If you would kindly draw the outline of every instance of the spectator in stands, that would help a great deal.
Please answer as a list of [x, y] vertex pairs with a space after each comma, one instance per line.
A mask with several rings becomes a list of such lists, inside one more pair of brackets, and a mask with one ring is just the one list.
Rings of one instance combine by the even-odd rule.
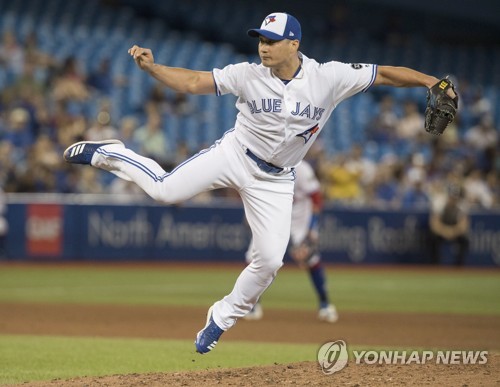
[[160, 83], [155, 83], [152, 87], [145, 105], [146, 106], [146, 110], [150, 109], [154, 109], [161, 114], [170, 113], [170, 106], [169, 100], [167, 96], [166, 89], [164, 85]]
[[174, 163], [176, 165], [178, 165], [189, 157], [193, 153], [189, 148], [188, 144], [184, 141], [181, 141], [177, 143], [175, 152]]
[[465, 144], [475, 150], [476, 154], [476, 161], [483, 171], [491, 170], [493, 161], [492, 157], [498, 145], [499, 137], [498, 132], [494, 126], [492, 116], [488, 115], [481, 116], [481, 118], [479, 123], [468, 130], [465, 135]]
[[159, 112], [152, 106], [148, 106], [147, 119], [145, 123], [135, 131], [134, 139], [140, 146], [140, 152], [148, 157], [156, 158], [160, 164], [169, 163], [171, 156], [169, 144], [165, 134], [161, 126], [161, 118]]
[[9, 77], [13, 77], [18, 76], [22, 73], [24, 66], [24, 55], [25, 55], [23, 47], [19, 44], [15, 34], [12, 30], [7, 30], [3, 33], [2, 40], [0, 47], [0, 63], [5, 69]]
[[[167, 94], [165, 87], [161, 84], [155, 84], [151, 90], [147, 103], [147, 105], [153, 105], [156, 110], [162, 114], [167, 114], [177, 116], [184, 116], [189, 114], [193, 111], [193, 107], [188, 98], [188, 95], [184, 93], [176, 92], [172, 94]], [[145, 110], [149, 110], [148, 106]]]
[[423, 115], [419, 112], [417, 104], [413, 101], [408, 100], [404, 104], [403, 117], [398, 121], [396, 129], [397, 135], [400, 140], [407, 141], [411, 142], [414, 139], [421, 133], [424, 127], [424, 119]]
[[427, 169], [424, 157], [421, 153], [413, 153], [410, 157], [410, 162], [406, 167], [405, 174], [405, 178], [403, 183], [409, 186], [413, 186], [417, 182], [424, 182], [427, 178]]
[[372, 203], [375, 207], [385, 209], [396, 209], [400, 207], [400, 201], [401, 193], [400, 195], [402, 176], [402, 166], [396, 161], [389, 157], [380, 164], [374, 182]]
[[422, 179], [411, 181], [410, 186], [403, 190], [401, 201], [401, 207], [404, 209], [428, 209], [430, 206], [430, 200], [429, 196], [426, 191], [425, 183]]
[[86, 168], [81, 171], [79, 176], [76, 188], [76, 193], [85, 193], [98, 194], [105, 193], [105, 189], [101, 181], [99, 171], [90, 168]]
[[139, 126], [138, 120], [134, 115], [129, 115], [122, 118], [118, 129], [119, 133], [119, 137], [126, 147], [135, 151], [139, 151], [141, 145], [136, 141], [135, 136], [136, 131]]
[[465, 135], [465, 140], [467, 145], [473, 147], [477, 151], [483, 152], [489, 147], [496, 143], [498, 139], [498, 133], [493, 124], [493, 120], [492, 116], [488, 115], [481, 116], [481, 118], [479, 123], [468, 130]]
[[45, 85], [38, 78], [35, 73], [36, 69], [32, 62], [26, 61], [24, 64], [22, 71], [13, 81], [10, 87], [7, 88], [4, 92], [4, 96], [6, 100], [15, 102], [29, 100], [37, 96], [42, 96], [45, 92]]
[[433, 199], [432, 210], [429, 221], [431, 236], [430, 234], [431, 262], [437, 265], [441, 260], [441, 248], [444, 243], [453, 244], [457, 249], [454, 262], [458, 266], [464, 265], [469, 244], [469, 240], [468, 236], [470, 220], [465, 203], [461, 200], [461, 189], [457, 186], [452, 186], [443, 200]]
[[188, 98], [188, 94], [176, 92], [170, 100], [170, 111], [173, 115], [180, 116], [184, 116], [188, 115], [193, 112], [193, 107], [191, 103]]
[[473, 91], [472, 97], [472, 101], [470, 101], [470, 110], [472, 115], [476, 122], [480, 121], [482, 117], [491, 115], [493, 112], [491, 101], [484, 95], [484, 91], [482, 86], [476, 85]]
[[493, 205], [493, 196], [490, 190], [488, 185], [484, 179], [482, 171], [478, 169], [474, 169], [469, 172], [464, 181], [464, 188], [465, 198], [471, 207], [481, 209], [490, 209]]
[[8, 121], [7, 125], [4, 129], [4, 132], [2, 136], [3, 139], [12, 143], [15, 152], [20, 153], [24, 153], [27, 148], [34, 142], [34, 135], [30, 121], [30, 116], [28, 111], [23, 108], [13, 108], [8, 114]]
[[358, 143], [352, 145], [350, 152], [347, 156], [346, 165], [348, 169], [356, 174], [360, 174], [360, 182], [362, 187], [365, 187], [373, 182], [375, 177], [376, 171], [376, 164], [371, 160], [363, 155], [363, 147]]
[[56, 134], [57, 142], [63, 147], [72, 142], [84, 140], [86, 131], [89, 125], [85, 116], [81, 114], [72, 115], [67, 112], [62, 104], [56, 104], [53, 119], [56, 126]]
[[323, 142], [321, 136], [311, 147], [305, 157], [305, 159], [311, 166], [318, 177], [322, 183], [323, 176], [319, 175], [323, 166], [328, 158], [326, 150]]
[[99, 64], [96, 70], [90, 73], [87, 79], [87, 85], [91, 88], [95, 90], [99, 93], [106, 96], [110, 96], [115, 85], [114, 84], [113, 76], [111, 72], [111, 63], [109, 58], [103, 58]]
[[341, 204], [351, 204], [360, 203], [362, 199], [361, 181], [362, 171], [357, 168], [349, 168], [347, 161], [347, 156], [342, 154], [337, 156], [333, 161], [323, 166], [321, 171], [322, 179], [325, 184], [325, 190], [327, 199]]
[[396, 130], [399, 120], [396, 114], [393, 96], [386, 94], [378, 105], [379, 110], [367, 128], [367, 137], [378, 143], [392, 143], [396, 137]]
[[70, 55], [64, 62], [53, 82], [53, 94], [56, 101], [61, 102], [75, 101], [80, 102], [87, 100], [90, 95], [84, 75], [80, 69], [80, 65], [76, 58]]
[[27, 152], [26, 162], [21, 165], [16, 165], [16, 168], [9, 175], [6, 184], [9, 192], [25, 192], [34, 193], [57, 192], [57, 183], [54, 171], [45, 165], [38, 163], [33, 152]]
[[44, 94], [35, 96], [33, 99], [34, 118], [36, 130], [37, 135], [45, 135], [49, 136], [52, 141], [57, 140], [57, 126], [52, 109], [50, 105], [51, 101], [46, 98]]
[[493, 200], [492, 204], [492, 208], [500, 209], [500, 174], [492, 170], [487, 174], [486, 179], [486, 184], [491, 194]]
[[58, 150], [55, 145], [51, 140], [48, 135], [42, 134], [37, 137], [32, 147], [29, 151], [37, 164], [44, 166], [50, 169], [54, 170], [62, 166], [62, 161]]
[[9, 177], [15, 169], [16, 165], [16, 161], [14, 157], [13, 144], [8, 140], [3, 140], [0, 133], [0, 186], [5, 188]]
[[[458, 163], [448, 171], [444, 171], [440, 177], [429, 181], [429, 194], [431, 198], [432, 204], [444, 205], [444, 202], [449, 192], [459, 191], [464, 206], [468, 204], [464, 197], [464, 187], [465, 171], [468, 169], [464, 163]], [[466, 209], [470, 209], [468, 205]]]
[[38, 37], [35, 31], [31, 31], [26, 37], [24, 41], [25, 62], [30, 63], [35, 67], [35, 72], [39, 80], [44, 82], [48, 81], [53, 71], [57, 68], [58, 64], [57, 60], [51, 55], [43, 51], [39, 48]]
[[100, 141], [116, 137], [118, 133], [118, 131], [113, 125], [111, 121], [111, 116], [110, 111], [111, 107], [109, 101], [106, 100], [101, 103], [100, 109], [92, 126], [86, 131], [85, 136], [86, 140], [93, 141]]
[[[60, 156], [60, 150], [56, 143], [52, 140], [48, 134], [40, 134], [29, 151], [29, 158], [33, 160], [33, 163], [37, 169], [42, 168], [41, 175], [44, 175], [50, 172], [51, 176], [47, 178], [44, 177], [41, 181], [37, 183], [37, 192], [47, 190], [47, 192], [67, 192], [66, 181], [66, 166]], [[47, 180], [46, 182], [42, 180]]]
[[58, 183], [58, 192], [65, 193], [77, 193], [77, 189], [82, 171], [81, 170], [69, 169], [65, 168], [64, 170], [58, 178], [57, 185]]

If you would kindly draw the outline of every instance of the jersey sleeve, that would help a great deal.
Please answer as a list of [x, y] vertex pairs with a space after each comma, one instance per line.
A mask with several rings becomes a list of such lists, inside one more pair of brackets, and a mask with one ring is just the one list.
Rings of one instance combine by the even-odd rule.
[[333, 69], [333, 82], [332, 86], [336, 103], [337, 104], [346, 99], [360, 92], [366, 92], [375, 80], [377, 73], [377, 65], [373, 64], [353, 64], [337, 62], [332, 62]]
[[227, 94], [231, 93], [237, 96], [240, 94], [242, 80], [245, 78], [245, 74], [248, 68], [249, 63], [240, 63], [236, 64], [232, 64], [220, 69], [217, 68], [213, 69], [213, 75], [215, 84], [216, 92], [218, 96]]

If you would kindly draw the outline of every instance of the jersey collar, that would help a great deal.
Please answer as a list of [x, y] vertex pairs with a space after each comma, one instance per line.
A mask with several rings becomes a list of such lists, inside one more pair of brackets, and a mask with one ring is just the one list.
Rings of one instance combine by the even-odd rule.
[[[296, 72], [290, 80], [284, 80], [280, 78], [277, 78], [286, 85], [295, 79], [301, 79], [303, 76], [304, 72], [303, 59], [304, 57], [302, 53], [300, 52], [298, 52], [300, 63], [298, 68]], [[272, 76], [276, 76], [272, 73], [272, 69], [271, 72]]]

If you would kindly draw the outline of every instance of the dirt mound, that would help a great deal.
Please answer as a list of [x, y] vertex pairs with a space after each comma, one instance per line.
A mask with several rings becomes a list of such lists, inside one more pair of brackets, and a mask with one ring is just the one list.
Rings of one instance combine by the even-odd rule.
[[118, 375], [99, 377], [86, 377], [39, 383], [25, 383], [18, 386], [31, 387], [48, 386], [52, 387], [113, 386], [142, 386], [272, 386], [276, 385], [321, 386], [361, 386], [365, 385], [376, 386], [418, 386], [429, 385], [452, 386], [490, 386], [500, 384], [499, 368], [500, 364], [500, 354], [490, 354], [487, 365], [440, 365], [429, 363], [422, 365], [415, 364], [409, 365], [377, 365], [357, 364], [350, 362], [346, 368], [332, 375], [324, 375], [316, 362], [304, 362], [285, 365], [277, 364], [271, 366], [259, 367], [183, 372]]

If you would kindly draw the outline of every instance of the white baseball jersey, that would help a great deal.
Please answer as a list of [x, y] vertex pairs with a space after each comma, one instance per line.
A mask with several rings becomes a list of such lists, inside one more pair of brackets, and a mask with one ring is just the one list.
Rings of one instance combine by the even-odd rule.
[[258, 64], [241, 63], [227, 66], [222, 69], [214, 69], [213, 73], [218, 95], [231, 93], [239, 97], [236, 104], [238, 111], [235, 127], [239, 141], [260, 158], [279, 167], [294, 167], [301, 161], [337, 105], [345, 99], [361, 91], [366, 91], [374, 81], [376, 76], [376, 65], [366, 64], [347, 64], [334, 61], [319, 63], [301, 54], [302, 64], [299, 72], [292, 81], [286, 85], [272, 73], [271, 69]]
[[296, 177], [294, 191], [294, 199], [292, 211], [291, 236], [291, 241], [293, 245], [298, 245], [302, 243], [307, 236], [313, 212], [313, 203], [311, 197], [312, 194], [320, 190], [320, 183], [316, 177], [313, 169], [306, 161], [302, 161], [296, 168]]

